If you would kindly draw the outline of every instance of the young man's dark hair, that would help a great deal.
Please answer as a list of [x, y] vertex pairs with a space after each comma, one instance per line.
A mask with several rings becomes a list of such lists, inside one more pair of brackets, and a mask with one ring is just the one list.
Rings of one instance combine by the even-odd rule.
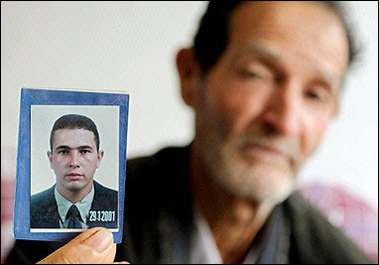
[[[245, 1], [210, 1], [210, 2], [206, 11], [200, 22], [197, 33], [194, 38], [194, 48], [196, 56], [200, 63], [204, 72], [206, 72], [217, 62], [227, 45], [229, 36], [228, 30], [230, 19], [234, 10]], [[349, 66], [355, 61], [358, 52], [356, 46], [354, 36], [347, 20], [346, 12], [344, 6], [338, 1], [318, 1], [323, 3], [327, 6], [332, 9], [335, 14], [340, 18], [345, 28], [349, 44]]]
[[63, 129], [84, 129], [90, 131], [94, 133], [96, 146], [97, 150], [99, 150], [99, 143], [100, 145], [99, 134], [97, 128], [94, 122], [89, 118], [83, 115], [75, 114], [68, 114], [61, 117], [57, 120], [56, 121], [53, 126], [50, 137], [50, 147], [52, 152], [53, 146], [54, 134], [56, 130]]

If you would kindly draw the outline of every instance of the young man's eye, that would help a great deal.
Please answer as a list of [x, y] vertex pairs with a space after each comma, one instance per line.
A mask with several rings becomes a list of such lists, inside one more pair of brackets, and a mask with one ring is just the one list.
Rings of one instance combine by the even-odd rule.
[[81, 150], [80, 153], [85, 154], [90, 153], [90, 150]]
[[62, 150], [58, 151], [58, 154], [66, 154], [70, 153], [66, 150]]

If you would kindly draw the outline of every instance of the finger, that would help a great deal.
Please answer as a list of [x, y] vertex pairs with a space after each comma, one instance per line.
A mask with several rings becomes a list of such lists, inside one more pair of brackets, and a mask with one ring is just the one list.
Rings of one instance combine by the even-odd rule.
[[113, 236], [111, 232], [105, 228], [98, 227], [87, 230], [79, 235], [71, 241], [38, 263], [39, 264], [53, 264], [84, 263], [86, 264], [113, 263], [116, 251], [116, 244], [113, 243]]

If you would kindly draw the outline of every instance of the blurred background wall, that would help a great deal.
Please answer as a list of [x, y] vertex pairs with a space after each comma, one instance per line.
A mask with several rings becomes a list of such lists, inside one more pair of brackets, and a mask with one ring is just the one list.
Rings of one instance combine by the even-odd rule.
[[[207, 3], [197, 1], [139, 2], [13, 2], [1, 1], [1, 126], [2, 258], [4, 244], [11, 239], [11, 223], [3, 221], [11, 218], [11, 206], [16, 164], [20, 89], [24, 87], [45, 88], [78, 88], [100, 90], [121, 90], [130, 93], [130, 102], [128, 142], [128, 158], [154, 152], [167, 145], [184, 145], [190, 142], [193, 136], [193, 119], [191, 110], [182, 103], [179, 91], [179, 84], [175, 67], [175, 56], [178, 49], [190, 45], [197, 25]], [[346, 89], [343, 93], [341, 110], [322, 145], [309, 161], [301, 172], [300, 185], [322, 181], [340, 186], [366, 201], [377, 210], [378, 204], [378, 1], [352, 1], [347, 3], [352, 17], [351, 22], [355, 26], [362, 50], [361, 59], [347, 80]]]

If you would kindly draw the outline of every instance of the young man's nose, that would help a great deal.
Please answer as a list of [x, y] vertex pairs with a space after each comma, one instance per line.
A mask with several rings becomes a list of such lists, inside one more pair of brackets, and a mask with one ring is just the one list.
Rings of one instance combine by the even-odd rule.
[[69, 164], [70, 167], [78, 167], [80, 166], [79, 159], [79, 153], [75, 151], [73, 152], [71, 152]]

